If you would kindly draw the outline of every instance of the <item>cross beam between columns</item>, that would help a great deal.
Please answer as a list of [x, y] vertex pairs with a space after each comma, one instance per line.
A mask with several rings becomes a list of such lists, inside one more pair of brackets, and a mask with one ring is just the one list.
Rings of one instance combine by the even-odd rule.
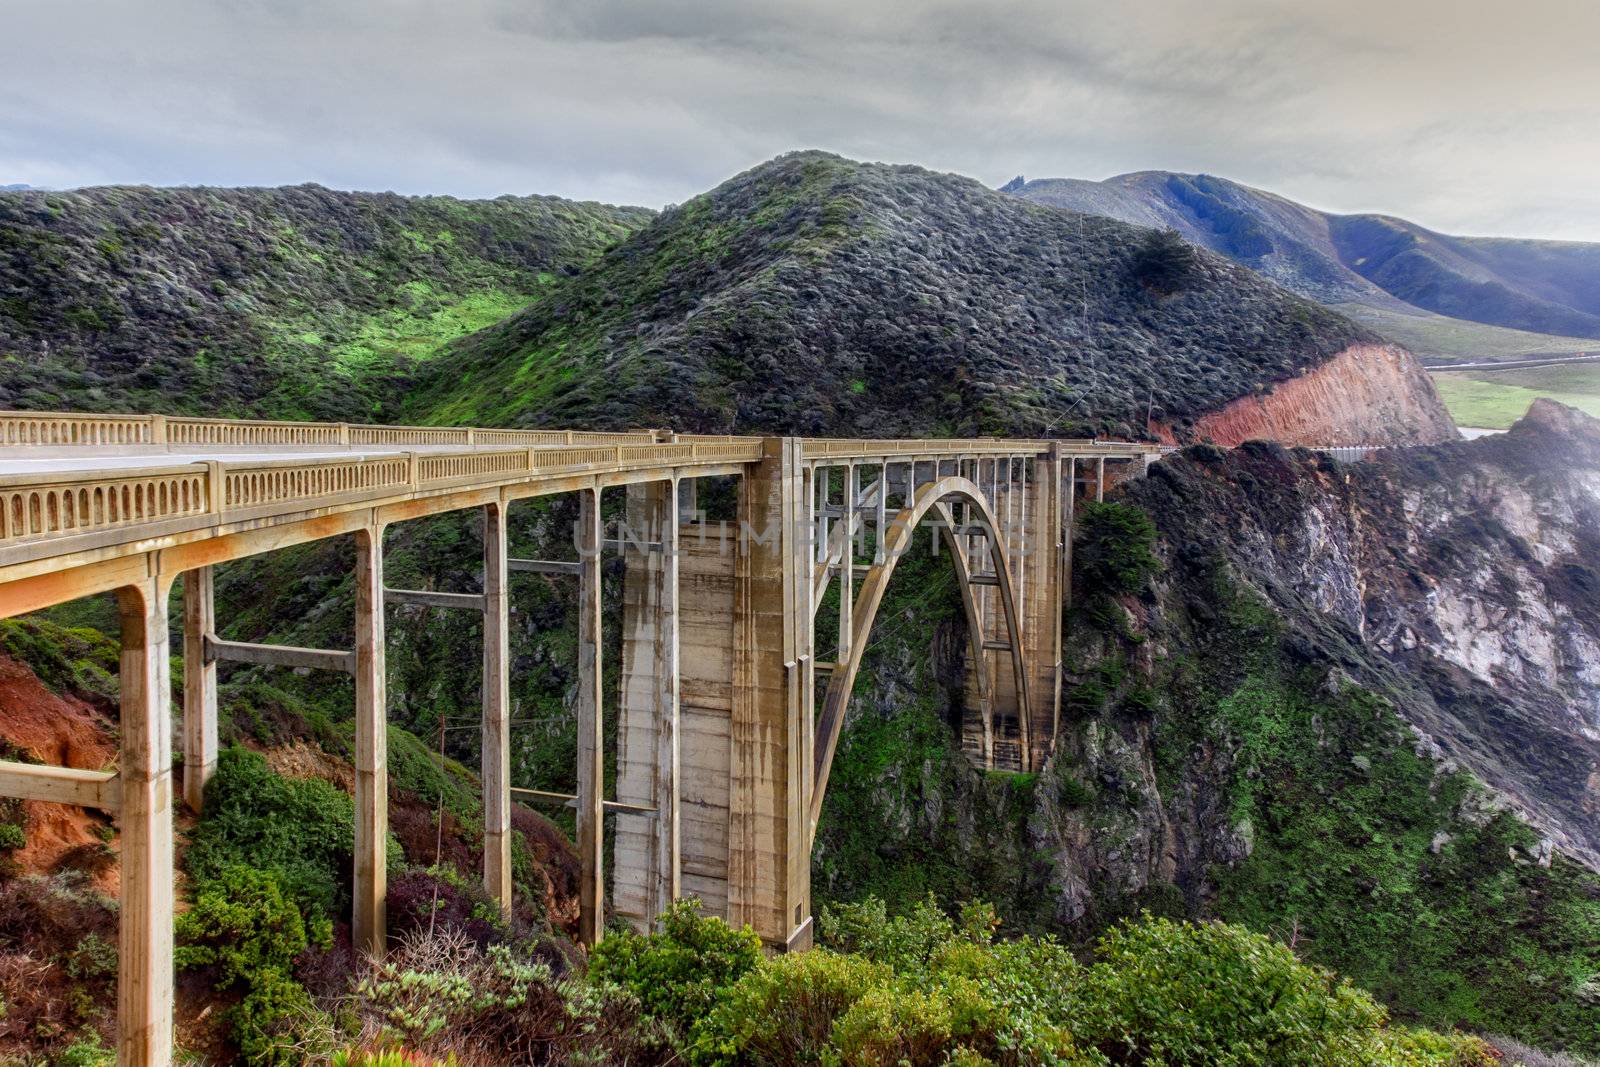
[[483, 594], [460, 593], [386, 588], [384, 592], [385, 604], [393, 604], [445, 609], [463, 609], [484, 611], [486, 600]]
[[205, 656], [208, 662], [222, 661], [250, 663], [262, 665], [337, 671], [354, 675], [357, 665], [357, 653], [353, 651], [315, 649], [292, 646], [259, 644], [225, 641], [207, 634], [204, 639]]

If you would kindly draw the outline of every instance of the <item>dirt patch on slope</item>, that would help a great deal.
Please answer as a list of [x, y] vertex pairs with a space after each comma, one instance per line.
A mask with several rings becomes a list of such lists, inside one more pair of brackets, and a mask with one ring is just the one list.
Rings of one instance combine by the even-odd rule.
[[[92, 770], [113, 769], [118, 755], [116, 727], [110, 711], [72, 695], [59, 695], [48, 689], [26, 665], [0, 654], [0, 737], [24, 758], [49, 765]], [[105, 813], [68, 805], [24, 801], [26, 845], [10, 856], [22, 873], [49, 873], [64, 864], [86, 870], [94, 877], [96, 888], [114, 897], [118, 890], [117, 870], [107, 847], [114, 839], [113, 823]]]

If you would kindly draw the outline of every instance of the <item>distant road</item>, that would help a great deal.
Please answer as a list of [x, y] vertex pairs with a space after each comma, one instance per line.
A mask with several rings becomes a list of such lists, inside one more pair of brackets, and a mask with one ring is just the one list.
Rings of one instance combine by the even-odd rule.
[[1576, 355], [1554, 356], [1539, 358], [1531, 358], [1509, 361], [1442, 364], [1425, 365], [1429, 372], [1453, 372], [1483, 370], [1503, 370], [1575, 364], [1600, 363], [1600, 354], [1578, 354]]

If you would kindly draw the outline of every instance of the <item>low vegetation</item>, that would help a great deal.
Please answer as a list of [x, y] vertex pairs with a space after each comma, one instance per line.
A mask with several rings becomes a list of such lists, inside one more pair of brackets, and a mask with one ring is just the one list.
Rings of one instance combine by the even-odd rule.
[[959, 177], [911, 167], [863, 164], [814, 151], [782, 156], [668, 211], [606, 253], [590, 271], [561, 284], [521, 315], [463, 341], [429, 364], [407, 401], [408, 418], [479, 424], [671, 425], [680, 430], [884, 436], [1087, 434], [1143, 435], [1149, 414], [1177, 424], [1317, 364], [1351, 343], [1374, 335], [1219, 258], [1108, 219], [1041, 209]]
[[390, 397], [395, 383], [447, 341], [509, 316], [648, 218], [651, 212], [543, 197], [504, 197], [491, 201], [338, 192], [309, 185], [278, 189], [165, 189], [112, 187], [60, 192], [0, 192], [0, 408], [163, 412], [175, 414], [373, 420]]
[[1498, 371], [1440, 373], [1432, 376], [1435, 386], [1457, 424], [1462, 426], [1504, 430], [1524, 415], [1532, 401], [1541, 398], [1549, 398], [1600, 418], [1600, 362], [1586, 364], [1566, 365]]

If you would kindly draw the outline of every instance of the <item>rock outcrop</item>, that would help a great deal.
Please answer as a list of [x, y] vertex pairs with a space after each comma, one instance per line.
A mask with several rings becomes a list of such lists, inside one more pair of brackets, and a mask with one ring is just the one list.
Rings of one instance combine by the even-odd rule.
[[1099, 590], [1077, 577], [1057, 751], [1040, 775], [1011, 778], [959, 767], [954, 742], [938, 742], [960, 693], [935, 699], [939, 639], [929, 668], [886, 635], [841, 743], [815, 852], [818, 895], [985, 896], [1020, 925], [1084, 937], [1133, 910], [1219, 916], [1301, 942], [1301, 951], [1352, 976], [1407, 1014], [1512, 1032], [1548, 1045], [1592, 1045], [1592, 934], [1600, 915], [1600, 422], [1545, 401], [1507, 435], [1386, 452], [1358, 465], [1258, 441], [1229, 451], [1203, 444], [1166, 459], [1112, 495], [1155, 519], [1160, 572], [1137, 594]]
[[[1405, 349], [1392, 345], [1358, 344], [1345, 349], [1326, 362], [1195, 420], [1185, 438], [1232, 447], [1247, 440], [1271, 440], [1292, 446], [1437, 444], [1459, 439], [1459, 433], [1420, 362]], [[1156, 422], [1151, 428], [1159, 438], [1176, 444], [1172, 430]]]

